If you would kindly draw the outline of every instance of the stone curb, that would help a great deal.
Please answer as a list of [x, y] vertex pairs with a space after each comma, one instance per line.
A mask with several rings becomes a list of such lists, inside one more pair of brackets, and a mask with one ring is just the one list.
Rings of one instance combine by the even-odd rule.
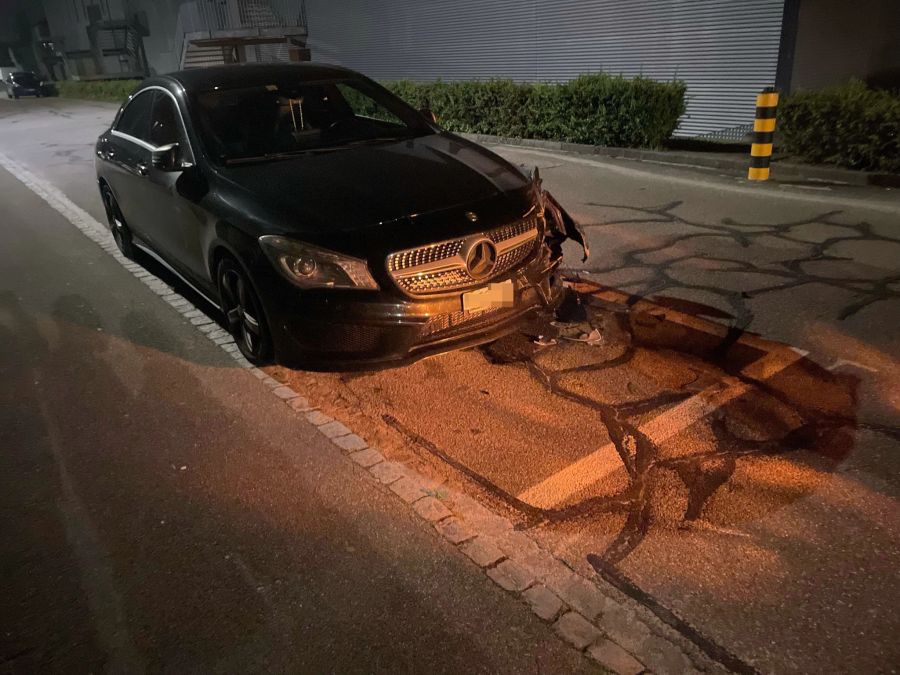
[[434, 481], [402, 463], [389, 460], [348, 427], [317, 409], [307, 398], [258, 369], [242, 355], [230, 335], [212, 320], [196, 322], [204, 313], [164, 282], [121, 254], [106, 228], [54, 187], [33, 175], [25, 168], [0, 154], [0, 164], [50, 205], [185, 318], [199, 332], [270, 389], [275, 399], [290, 407], [347, 458], [409, 506], [412, 512], [431, 524], [439, 534], [482, 569], [489, 578], [506, 591], [515, 594], [543, 621], [555, 621], [554, 627], [563, 639], [612, 672], [633, 674], [645, 671], [645, 666], [659, 673], [722, 670], [721, 665], [706, 658], [695, 646], [673, 630], [655, 619], [645, 608], [609, 587], [605, 589], [578, 574], [537, 545], [530, 537], [513, 529], [513, 524], [457, 490], [442, 487], [438, 498]]
[[[749, 163], [746, 158], [717, 157], [686, 151], [612, 147], [535, 139], [528, 139], [480, 134], [458, 133], [464, 138], [479, 143], [489, 143], [587, 155], [643, 161], [670, 165], [716, 169], [736, 176], [745, 177]], [[884, 187], [900, 187], [900, 175], [859, 171], [827, 166], [816, 166], [780, 160], [775, 156], [772, 163], [772, 180], [793, 180], [842, 183], [850, 185], [870, 185]]]

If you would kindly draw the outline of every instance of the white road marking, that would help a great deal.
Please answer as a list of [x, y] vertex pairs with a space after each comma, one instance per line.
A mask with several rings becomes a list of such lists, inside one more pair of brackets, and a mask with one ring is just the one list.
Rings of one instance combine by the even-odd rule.
[[[610, 442], [519, 494], [517, 498], [531, 505], [541, 508], [557, 507], [573, 496], [602, 480], [623, 466], [615, 445]], [[685, 400], [649, 421], [640, 430], [656, 445], [663, 443], [725, 405], [748, 392], [752, 386], [739, 381], [735, 381], [724, 389], [719, 385], [715, 385]], [[791, 349], [783, 349], [770, 353], [747, 366], [741, 373], [755, 380], [767, 380], [801, 359], [802, 355]]]
[[879, 373], [878, 369], [855, 361], [839, 358], [826, 370], [833, 371], [845, 366], [853, 367], [873, 373]]

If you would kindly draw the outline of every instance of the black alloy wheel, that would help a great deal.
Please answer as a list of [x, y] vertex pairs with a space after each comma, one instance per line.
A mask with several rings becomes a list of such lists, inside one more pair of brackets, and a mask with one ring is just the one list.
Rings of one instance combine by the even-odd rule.
[[129, 259], [134, 259], [135, 255], [135, 249], [131, 232], [124, 220], [124, 219], [113, 195], [109, 188], [104, 186], [102, 190], [102, 197], [110, 229], [116, 243], [122, 255]]
[[221, 308], [225, 316], [228, 328], [242, 354], [252, 363], [258, 365], [267, 363], [271, 356], [271, 341], [261, 303], [243, 269], [232, 259], [226, 258], [220, 263], [217, 276], [220, 293]]

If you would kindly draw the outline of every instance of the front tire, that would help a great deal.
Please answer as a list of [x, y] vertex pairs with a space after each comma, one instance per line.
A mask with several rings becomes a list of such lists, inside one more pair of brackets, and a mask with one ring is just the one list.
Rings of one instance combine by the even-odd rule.
[[108, 187], [104, 186], [101, 193], [108, 221], [108, 225], [116, 243], [123, 256], [133, 261], [136, 252], [131, 232], [127, 225], [114, 197], [111, 191]]
[[218, 266], [217, 277], [221, 308], [226, 320], [228, 329], [244, 357], [255, 365], [262, 365], [271, 361], [272, 347], [270, 334], [260, 301], [247, 275], [237, 262], [230, 258], [224, 258]]

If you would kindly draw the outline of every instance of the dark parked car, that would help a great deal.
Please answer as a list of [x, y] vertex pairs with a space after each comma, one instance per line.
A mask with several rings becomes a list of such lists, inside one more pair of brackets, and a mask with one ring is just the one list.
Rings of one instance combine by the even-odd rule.
[[45, 94], [45, 88], [43, 83], [39, 77], [31, 72], [14, 72], [9, 74], [4, 82], [8, 97], [17, 99], [23, 96], [34, 96], [39, 97]]
[[343, 68], [313, 64], [227, 66], [187, 71], [145, 80], [118, 112], [111, 128], [97, 140], [95, 160], [99, 186], [115, 240], [126, 257], [141, 247], [221, 308], [243, 354], [254, 363], [272, 359], [289, 366], [317, 369], [345, 369], [396, 364], [451, 349], [483, 343], [511, 331], [528, 312], [557, 302], [562, 289], [557, 271], [565, 237], [584, 242], [574, 222], [540, 186], [540, 182], [484, 148], [442, 130], [429, 115], [418, 112], [369, 79]]

